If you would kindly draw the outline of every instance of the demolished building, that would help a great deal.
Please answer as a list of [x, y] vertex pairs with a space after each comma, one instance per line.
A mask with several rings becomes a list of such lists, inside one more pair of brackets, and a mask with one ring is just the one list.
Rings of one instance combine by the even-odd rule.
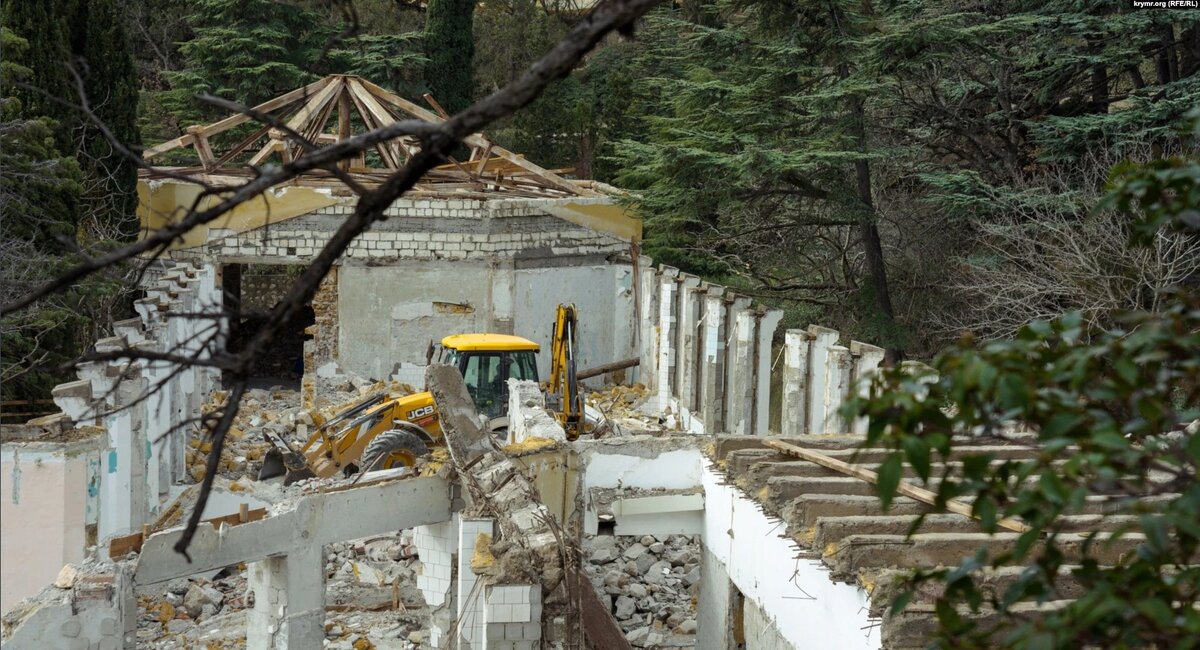
[[[776, 440], [850, 462], [867, 422], [846, 420], [839, 408], [883, 360], [883, 350], [816, 325], [775, 335], [783, 313], [639, 254], [640, 222], [625, 212], [616, 190], [547, 170], [477, 134], [466, 141], [471, 155], [436, 169], [345, 253], [311, 303], [312, 320], [286, 335], [300, 352], [301, 397], [265, 389], [237, 432], [248, 441], [263, 427], [302, 437], [305, 410], [366, 394], [382, 382], [432, 388], [449, 430], [448, 447], [415, 467], [268, 488], [243, 479], [257, 460], [249, 450], [221, 465], [229, 473], [185, 557], [173, 552], [204, 446], [196, 419], [224, 399], [218, 370], [131, 360], [80, 365], [79, 379], [53, 390], [60, 414], [3, 430], [3, 520], [37, 523], [3, 529], [4, 647], [134, 647], [364, 648], [921, 648], [934, 618], [924, 602], [885, 620], [888, 576], [907, 568], [953, 564], [982, 544], [1011, 544], [1005, 533], [985, 537], [966, 515], [932, 515], [918, 536], [906, 531], [928, 505], [903, 498], [884, 514], [869, 483], [767, 445]], [[189, 352], [198, 358], [237, 343], [240, 329], [282, 295], [288, 268], [306, 263], [353, 208], [355, 195], [330, 173], [316, 170], [233, 211], [225, 221], [191, 232], [146, 276], [137, 314], [96, 348]], [[612, 435], [569, 442], [545, 412], [536, 385], [512, 385], [508, 438], [499, 441], [481, 431], [461, 381], [426, 358], [428, 341], [468, 330], [518, 334], [546, 346], [554, 305], [568, 301], [581, 311], [579, 365], [587, 367], [635, 357], [638, 366], [609, 375], [610, 388], [593, 405], [624, 416]], [[291, 159], [300, 153], [279, 128], [251, 129], [246, 117], [234, 115], [146, 151], [151, 161], [193, 151], [176, 167], [144, 173], [139, 189], [145, 226], [155, 228], [177, 217], [201, 192], [188, 176], [218, 185], [237, 182], [250, 172], [230, 162], [248, 156], [252, 165]], [[256, 107], [322, 145], [403, 119], [440, 120], [440, 116], [357, 77], [336, 74]], [[400, 139], [342, 167], [355, 181], [370, 186], [404, 161], [416, 144]], [[1019, 437], [974, 443], [1006, 458], [1038, 453]], [[1077, 522], [1080, 529], [1112, 530], [1099, 503], [1094, 518]], [[867, 469], [879, 459], [868, 450], [852, 460]]]

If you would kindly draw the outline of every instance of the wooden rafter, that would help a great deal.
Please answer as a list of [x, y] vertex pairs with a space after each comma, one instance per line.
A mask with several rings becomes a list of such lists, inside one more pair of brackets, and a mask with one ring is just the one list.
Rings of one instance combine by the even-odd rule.
[[[321, 147], [354, 137], [356, 128], [374, 130], [410, 118], [438, 124], [448, 117], [434, 97], [424, 96], [433, 111], [389, 92], [368, 81], [352, 75], [332, 75], [255, 106], [253, 111], [270, 116], [274, 125], [283, 124], [287, 129], [275, 128], [271, 123], [252, 130], [240, 129], [225, 139], [237, 141], [229, 147], [220, 147], [220, 136], [252, 121], [246, 114], [235, 114], [211, 124], [190, 126], [184, 135], [145, 150], [143, 156], [149, 160], [175, 150], [191, 147], [199, 160], [203, 174], [239, 177], [241, 168], [263, 165], [276, 158], [285, 163], [304, 153], [302, 145], [289, 134], [288, 130]], [[496, 145], [482, 134], [473, 134], [464, 140], [471, 153], [466, 160], [453, 160], [434, 169], [418, 184], [419, 191], [524, 196], [600, 196], [589, 185], [571, 180], [527, 160], [523, 156]], [[377, 183], [412, 157], [421, 147], [418, 139], [406, 136], [376, 145], [379, 167], [367, 167], [364, 156], [340, 162], [339, 167], [362, 182]], [[297, 181], [325, 186], [334, 181], [326, 170], [313, 170]], [[144, 175], [154, 176], [153, 169]]]

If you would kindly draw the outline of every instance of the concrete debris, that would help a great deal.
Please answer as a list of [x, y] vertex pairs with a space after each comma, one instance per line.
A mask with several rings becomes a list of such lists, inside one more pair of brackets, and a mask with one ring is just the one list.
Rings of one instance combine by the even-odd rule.
[[[413, 564], [417, 561], [412, 545], [411, 532], [402, 531], [392, 535], [327, 545], [325, 549], [326, 595], [325, 648], [348, 650], [417, 650], [428, 637], [429, 613], [420, 591], [416, 586]], [[253, 593], [248, 589], [243, 567], [229, 567], [211, 581], [200, 577], [184, 578], [137, 589], [138, 620], [137, 648], [149, 650], [171, 650], [193, 648], [222, 650], [246, 647], [247, 612], [253, 605]]]
[[700, 585], [700, 539], [681, 535], [631, 537], [602, 535], [585, 537], [584, 550], [588, 575], [599, 593], [611, 603], [612, 612], [632, 645], [641, 648], [676, 647], [695, 647], [696, 606]]
[[60, 589], [70, 589], [74, 584], [78, 574], [77, 570], [71, 563], [63, 566], [53, 584], [56, 587]]
[[643, 384], [638, 383], [630, 386], [616, 385], [600, 390], [588, 392], [585, 397], [589, 406], [602, 412], [608, 419], [611, 424], [607, 437], [639, 435], [667, 435], [678, 429], [678, 424], [668, 411], [662, 414], [653, 414], [648, 411], [651, 394]]

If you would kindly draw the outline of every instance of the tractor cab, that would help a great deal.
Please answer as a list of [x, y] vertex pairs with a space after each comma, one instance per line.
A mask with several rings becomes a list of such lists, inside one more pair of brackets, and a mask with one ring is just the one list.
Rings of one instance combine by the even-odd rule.
[[437, 362], [458, 367], [478, 411], [489, 418], [497, 418], [506, 415], [508, 402], [508, 378], [538, 381], [536, 355], [541, 348], [538, 344], [520, 337], [510, 335], [482, 333], [478, 334], [458, 334], [445, 337], [437, 349]]

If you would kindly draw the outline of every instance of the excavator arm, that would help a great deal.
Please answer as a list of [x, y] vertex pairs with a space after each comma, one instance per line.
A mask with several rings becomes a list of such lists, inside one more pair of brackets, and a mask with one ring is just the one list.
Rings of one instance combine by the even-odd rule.
[[584, 404], [577, 376], [575, 353], [577, 338], [577, 319], [575, 306], [558, 304], [551, 345], [551, 364], [547, 392], [560, 400], [560, 407], [554, 412], [563, 428], [569, 440], [576, 440], [583, 430]]

